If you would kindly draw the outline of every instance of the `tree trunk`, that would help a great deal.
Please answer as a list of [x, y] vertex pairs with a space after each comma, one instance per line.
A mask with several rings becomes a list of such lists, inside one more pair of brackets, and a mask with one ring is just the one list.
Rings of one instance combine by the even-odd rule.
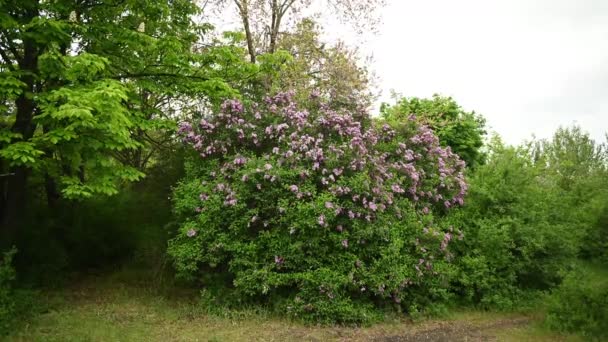
[[256, 61], [255, 46], [254, 48], [253, 36], [250, 28], [249, 7], [247, 0], [234, 0], [239, 10], [240, 14], [243, 24], [246, 36], [247, 45], [251, 63], [255, 63]]

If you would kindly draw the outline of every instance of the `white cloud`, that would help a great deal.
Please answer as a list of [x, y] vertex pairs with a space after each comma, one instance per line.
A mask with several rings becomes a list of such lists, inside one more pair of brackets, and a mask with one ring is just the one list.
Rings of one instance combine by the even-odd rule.
[[467, 109], [473, 109], [485, 116], [491, 128], [499, 133], [510, 143], [518, 143], [534, 134], [539, 137], [549, 137], [558, 126], [577, 123], [599, 140], [603, 140], [604, 132], [608, 131], [608, 24], [608, 1], [554, 1], [550, 0], [532, 1], [433, 0], [429, 1], [393, 0], [383, 12], [384, 24], [379, 35], [363, 50], [376, 58], [373, 68], [381, 79], [384, 100], [388, 100], [389, 90], [393, 89], [407, 96], [431, 96], [434, 92], [452, 96]]

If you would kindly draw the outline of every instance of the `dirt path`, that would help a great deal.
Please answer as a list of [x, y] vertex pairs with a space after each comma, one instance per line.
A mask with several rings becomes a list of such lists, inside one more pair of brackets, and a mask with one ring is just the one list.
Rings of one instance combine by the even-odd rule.
[[434, 326], [414, 333], [407, 334], [377, 337], [373, 341], [382, 342], [403, 342], [426, 341], [440, 342], [467, 341], [496, 341], [496, 331], [522, 327], [530, 323], [532, 319], [525, 317], [520, 318], [506, 319], [491, 321], [476, 325], [460, 321], [435, 323]]

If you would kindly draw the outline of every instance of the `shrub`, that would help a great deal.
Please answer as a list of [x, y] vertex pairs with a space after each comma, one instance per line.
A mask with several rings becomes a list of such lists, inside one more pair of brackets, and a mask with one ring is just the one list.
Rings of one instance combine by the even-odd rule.
[[569, 194], [562, 191], [556, 186], [554, 179], [546, 174], [540, 166], [534, 164], [524, 149], [506, 148], [499, 144], [494, 147], [487, 164], [481, 166], [470, 178], [470, 190], [465, 207], [458, 211], [450, 213], [445, 219], [446, 223], [465, 227], [465, 241], [454, 250], [458, 267], [458, 275], [454, 282], [454, 290], [466, 301], [488, 308], [511, 309], [527, 290], [545, 290], [559, 283], [560, 273], [577, 257], [585, 229], [578, 220], [578, 208], [570, 203]]
[[175, 212], [183, 222], [169, 245], [169, 253], [180, 276], [201, 281], [207, 286], [231, 292], [224, 297], [236, 302], [265, 302], [290, 315], [318, 322], [365, 322], [373, 319], [381, 308], [417, 311], [438, 300], [445, 299], [451, 273], [449, 243], [459, 237], [459, 230], [434, 224], [433, 214], [462, 204], [467, 187], [463, 175], [464, 164], [449, 148], [442, 148], [431, 130], [410, 120], [396, 124], [372, 124], [367, 116], [359, 122], [351, 112], [331, 110], [328, 104], [313, 96], [305, 109], [292, 101], [293, 92], [266, 98], [264, 103], [247, 106], [236, 100], [226, 102], [215, 116], [202, 119], [199, 124], [182, 123], [179, 133], [197, 153], [187, 165], [187, 175], [174, 191]]
[[583, 267], [570, 272], [565, 278], [563, 282], [551, 295], [548, 307], [546, 321], [549, 327], [557, 331], [579, 333], [589, 338], [602, 339], [608, 338], [608, 274], [588, 267]]

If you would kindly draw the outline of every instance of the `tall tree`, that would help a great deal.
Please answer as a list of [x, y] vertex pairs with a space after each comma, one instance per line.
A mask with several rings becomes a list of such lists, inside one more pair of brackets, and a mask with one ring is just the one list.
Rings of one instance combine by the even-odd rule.
[[50, 205], [60, 197], [77, 198], [116, 193], [120, 183], [142, 178], [141, 165], [150, 156], [142, 156], [145, 147], [156, 143], [152, 133], [171, 126], [171, 117], [183, 113], [193, 104], [217, 103], [220, 98], [236, 94], [225, 79], [238, 77], [225, 66], [235, 64], [239, 74], [252, 68], [238, 69], [240, 57], [229, 48], [201, 44], [200, 36], [209, 27], [195, 25], [192, 19], [199, 9], [189, 0], [150, 1], [146, 0], [75, 1], [1, 0], [0, 6], [0, 201], [1, 241], [10, 241], [26, 212], [29, 180], [35, 175], [45, 179], [45, 193]]
[[319, 2], [311, 0], [216, 0], [211, 2], [222, 9], [231, 4], [235, 6], [245, 32], [247, 46], [251, 62], [255, 63], [257, 55], [261, 53], [273, 53], [277, 49], [282, 29], [288, 21], [296, 22], [305, 9], [309, 8], [313, 5], [318, 5], [322, 8], [329, 10], [344, 22], [352, 26], [358, 31], [373, 30], [378, 20], [377, 9], [385, 5], [385, 0], [326, 0]]
[[295, 89], [297, 94], [309, 94], [313, 92], [326, 97], [333, 106], [346, 107], [354, 111], [359, 107], [369, 107], [373, 101], [374, 95], [370, 90], [372, 76], [366, 67], [358, 64], [359, 56], [356, 49], [349, 49], [342, 41], [332, 45], [320, 42], [321, 29], [315, 21], [309, 18], [300, 21], [293, 32], [287, 32], [280, 37], [278, 44], [279, 49], [289, 52], [292, 58], [281, 70], [274, 85], [280, 89]]

